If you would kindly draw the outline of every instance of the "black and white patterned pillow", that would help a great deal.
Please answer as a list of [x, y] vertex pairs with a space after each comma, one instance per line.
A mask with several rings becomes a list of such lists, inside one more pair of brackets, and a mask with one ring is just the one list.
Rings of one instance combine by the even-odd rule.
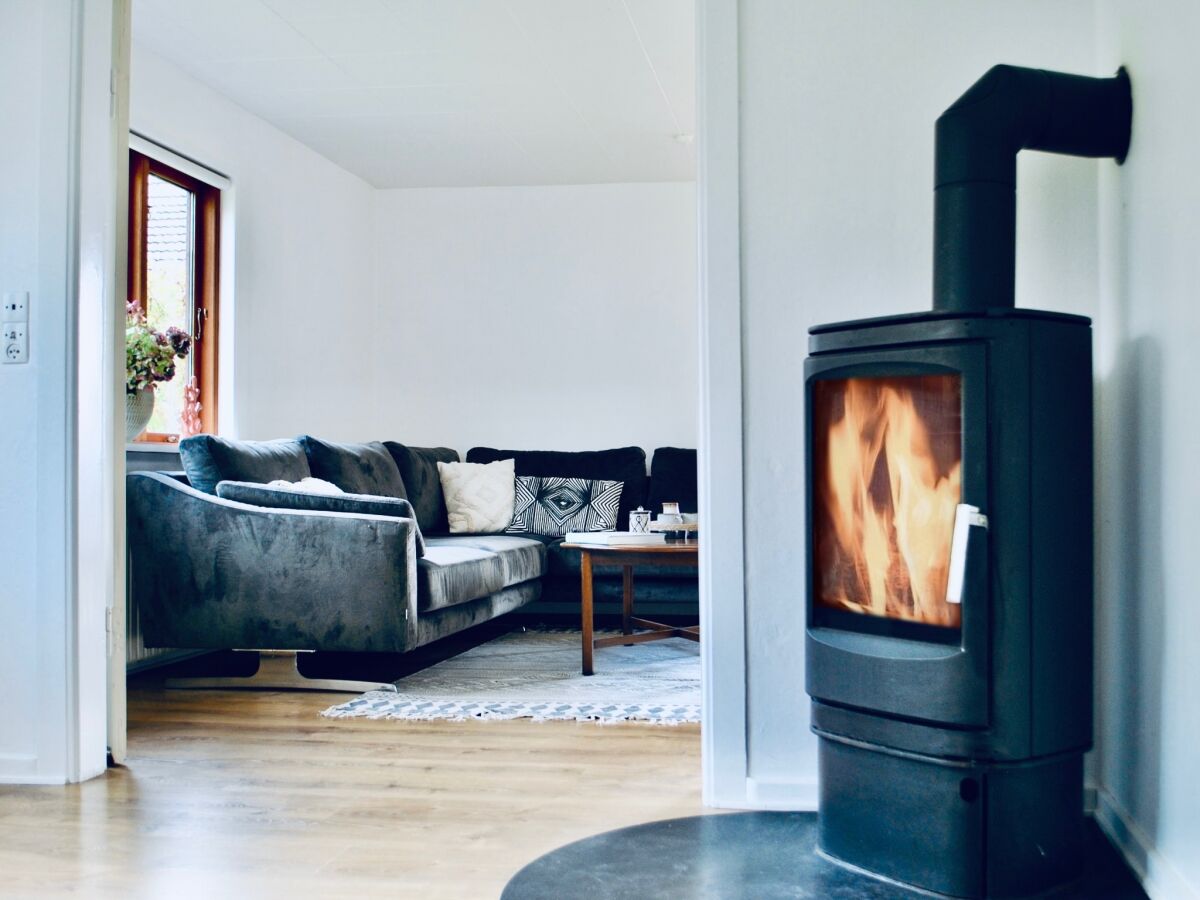
[[515, 501], [512, 521], [506, 531], [510, 533], [531, 533], [549, 536], [563, 536], [569, 532], [594, 532], [615, 530], [623, 482], [560, 477], [518, 476], [515, 483]]

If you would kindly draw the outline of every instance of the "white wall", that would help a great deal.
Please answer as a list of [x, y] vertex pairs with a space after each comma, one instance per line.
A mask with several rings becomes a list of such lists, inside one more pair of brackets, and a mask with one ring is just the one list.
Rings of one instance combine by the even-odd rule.
[[235, 296], [222, 296], [222, 323], [229, 324], [230, 304], [233, 310], [234, 353], [225, 354], [227, 333], [222, 334], [221, 376], [234, 384], [234, 413], [231, 417], [223, 391], [220, 413], [220, 431], [246, 438], [272, 438], [306, 432], [346, 439], [361, 437], [363, 413], [373, 376], [371, 214], [374, 188], [212, 90], [135, 41], [131, 77], [131, 129], [232, 179], [236, 209]]
[[[43, 361], [40, 351], [28, 367], [0, 367], [0, 421], [7, 423], [0, 431], [0, 457], [6, 461], [0, 481], [0, 569], [7, 574], [0, 586], [0, 635], [22, 635], [26, 648], [6, 637], [3, 646], [16, 645], [13, 652], [0, 653], [0, 683], [21, 684], [37, 664], [31, 641], [38, 630], [39, 606], [25, 599], [38, 596], [35, 531], [19, 517], [37, 514], [38, 483], [37, 426], [38, 373]], [[38, 280], [39, 140], [4, 141], [0, 148], [0, 286], [4, 291], [36, 289]], [[0, 119], [35, 135], [39, 127], [39, 90], [13, 90], [31, 73], [40, 76], [39, 18], [34, 0], [4, 6], [0, 30]], [[13, 692], [6, 698], [0, 724], [0, 777], [13, 773], [26, 762], [31, 769], [36, 768], [37, 750], [27, 726], [35, 720], [36, 691]], [[40, 312], [31, 319], [31, 333], [36, 339], [44, 329]]]
[[1124, 63], [1131, 73], [1134, 95], [1133, 143], [1124, 167], [1102, 169], [1102, 306], [1096, 330], [1097, 420], [1098, 580], [1097, 679], [1099, 816], [1145, 874], [1148, 893], [1155, 898], [1200, 897], [1200, 699], [1200, 605], [1197, 601], [1196, 567], [1200, 494], [1200, 418], [1197, 414], [1200, 349], [1200, 183], [1195, 174], [1195, 149], [1200, 138], [1195, 112], [1200, 106], [1200, 62], [1192, 46], [1200, 28], [1200, 7], [1186, 0], [1150, 4], [1107, 0], [1099, 3], [1099, 70], [1110, 71]]
[[236, 212], [233, 367], [223, 338], [222, 375], [235, 385], [235, 421], [222, 401], [220, 430], [252, 439], [308, 432], [338, 440], [386, 439], [467, 449], [475, 444], [541, 448], [696, 445], [695, 186], [688, 183], [378, 191], [186, 74], [162, 57], [134, 43], [130, 128], [231, 178]]
[[[0, 366], [0, 649], [0, 782], [62, 783], [103, 772], [105, 686], [103, 608], [107, 572], [77, 568], [78, 534], [86, 529], [107, 528], [101, 503], [87, 503], [88, 521], [78, 521], [78, 475], [88, 460], [99, 463], [106, 434], [76, 432], [81, 421], [103, 421], [105, 414], [81, 416], [76, 405], [76, 373], [100, 378], [103, 310], [112, 301], [105, 284], [112, 255], [103, 251], [111, 235], [111, 185], [112, 131], [106, 126], [113, 11], [104, 5], [57, 0], [13, 0], [0, 6], [0, 120], [11, 137], [0, 148], [0, 292], [27, 291], [30, 295], [28, 364]], [[96, 605], [80, 608], [78, 582], [91, 575], [104, 585], [88, 595]], [[96, 365], [83, 369], [76, 359], [88, 354]], [[95, 329], [75, 331], [79, 321], [98, 323]], [[84, 303], [93, 303], [92, 318], [80, 314]], [[77, 341], [86, 345], [87, 354], [76, 353]]]
[[1195, 299], [1200, 277], [1200, 183], [1193, 175], [1200, 68], [1190, 42], [1200, 30], [1200, 9], [1182, 0], [1147, 7], [1133, 1], [967, 4], [938, 0], [900, 4], [861, 2], [835, 4], [755, 1], [741, 4], [741, 182], [746, 484], [749, 803], [799, 807], [812, 800], [816, 756], [803, 688], [802, 464], [800, 388], [805, 328], [820, 322], [925, 308], [930, 292], [932, 125], [938, 113], [989, 66], [1002, 61], [1106, 76], [1126, 64], [1134, 85], [1133, 145], [1125, 166], [1025, 153], [1019, 159], [1017, 304], [1087, 314], [1095, 318], [1097, 496], [1097, 748], [1089, 764], [1098, 789], [1098, 818], [1143, 875], [1152, 898], [1200, 897], [1200, 781], [1195, 776], [1200, 718], [1194, 687], [1200, 679], [1200, 608], [1195, 601], [1196, 508], [1200, 508], [1200, 427], [1194, 400], [1200, 377], [1200, 310]]
[[366, 435], [421, 445], [445, 445], [464, 451], [474, 445], [537, 449], [591, 449], [620, 446], [697, 445], [695, 186], [689, 183], [403, 190], [380, 191], [376, 203], [377, 317], [375, 324], [377, 385]]
[[[802, 370], [808, 327], [823, 322], [929, 309], [931, 295], [933, 128], [936, 116], [993, 64], [1002, 62], [1091, 73], [1094, 67], [1091, 1], [962, 3], [951, 0], [911, 0], [905, 3], [758, 1], [740, 3], [742, 283], [743, 297], [749, 801], [757, 805], [815, 805], [816, 743], [809, 730], [808, 699], [804, 691], [804, 481]], [[1019, 164], [1017, 302], [1022, 306], [1092, 313], [1096, 291], [1096, 165], [1091, 161], [1025, 154]]]

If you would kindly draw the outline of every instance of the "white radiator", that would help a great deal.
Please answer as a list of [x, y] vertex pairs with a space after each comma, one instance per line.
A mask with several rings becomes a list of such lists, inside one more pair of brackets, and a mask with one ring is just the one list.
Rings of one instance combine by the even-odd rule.
[[127, 627], [127, 638], [126, 657], [127, 667], [134, 667], [163, 655], [173, 653], [168, 649], [147, 649], [144, 645], [141, 632], [138, 611], [132, 602], [127, 601], [126, 619]]
[[142, 636], [138, 611], [131, 598], [127, 594], [126, 611], [126, 627], [127, 633], [126, 660], [127, 672], [135, 672], [198, 655], [207, 651], [168, 649], [170, 648], [145, 648]]

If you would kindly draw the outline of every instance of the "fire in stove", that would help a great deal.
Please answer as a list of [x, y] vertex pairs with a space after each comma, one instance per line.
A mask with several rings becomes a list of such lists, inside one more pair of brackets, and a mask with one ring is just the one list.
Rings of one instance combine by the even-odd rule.
[[955, 511], [962, 494], [961, 379], [955, 375], [935, 375], [827, 380], [814, 384], [814, 601], [825, 607], [951, 628], [960, 628], [961, 606], [946, 602]]

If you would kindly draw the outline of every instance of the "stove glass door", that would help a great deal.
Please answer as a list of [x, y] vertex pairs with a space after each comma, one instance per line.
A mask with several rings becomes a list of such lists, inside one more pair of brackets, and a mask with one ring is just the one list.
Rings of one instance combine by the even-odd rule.
[[813, 599], [816, 607], [947, 629], [961, 628], [961, 607], [946, 600], [956, 505], [962, 502], [963, 450], [962, 375], [955, 373], [817, 379], [812, 385], [812, 522]]

